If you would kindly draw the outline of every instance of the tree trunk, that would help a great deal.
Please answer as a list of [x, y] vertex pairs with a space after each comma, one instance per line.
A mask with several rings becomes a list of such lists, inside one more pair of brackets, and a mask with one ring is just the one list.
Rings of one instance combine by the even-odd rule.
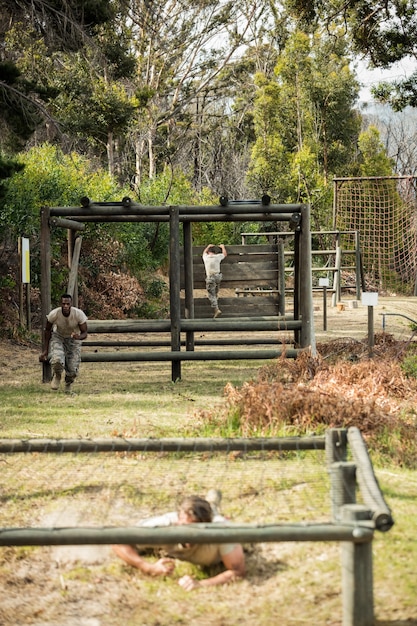
[[114, 151], [113, 138], [113, 134], [110, 130], [108, 133], [107, 142], [107, 147], [108, 167], [108, 171], [111, 177], [112, 176], [114, 175]]

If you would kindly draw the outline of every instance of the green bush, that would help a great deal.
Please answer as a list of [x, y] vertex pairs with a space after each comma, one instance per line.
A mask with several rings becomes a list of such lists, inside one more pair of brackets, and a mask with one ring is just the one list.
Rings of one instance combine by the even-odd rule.
[[405, 357], [400, 366], [405, 375], [410, 378], [417, 378], [417, 355], [410, 355], [412, 356]]
[[65, 154], [57, 147], [47, 143], [20, 155], [20, 159], [23, 169], [15, 174], [9, 179], [0, 218], [0, 226], [4, 226], [16, 237], [20, 235], [35, 236], [39, 234], [39, 219], [40, 211], [43, 206], [79, 206], [81, 196], [86, 196], [104, 201], [114, 199], [120, 195], [120, 189], [106, 171], [99, 169], [89, 160], [76, 153]]

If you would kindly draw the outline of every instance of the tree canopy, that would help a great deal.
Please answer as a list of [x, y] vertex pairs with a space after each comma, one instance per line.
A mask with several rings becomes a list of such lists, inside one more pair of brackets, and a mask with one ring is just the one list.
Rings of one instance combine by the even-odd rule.
[[[353, 53], [366, 59], [372, 68], [388, 68], [399, 61], [410, 58], [415, 59], [417, 52], [417, 16], [415, 0], [379, 0], [375, 1], [365, 0], [295, 0], [287, 0], [288, 11], [307, 29], [313, 29], [318, 24], [325, 25], [329, 30], [336, 24], [344, 28], [346, 36], [352, 43]], [[417, 102], [417, 71], [406, 79], [383, 84], [374, 88], [373, 93], [380, 101], [390, 103], [398, 111], [409, 105], [415, 107]]]

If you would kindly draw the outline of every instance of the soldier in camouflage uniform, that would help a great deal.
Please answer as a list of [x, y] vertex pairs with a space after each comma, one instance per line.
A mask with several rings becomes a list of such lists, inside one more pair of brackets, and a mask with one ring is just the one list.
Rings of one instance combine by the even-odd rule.
[[50, 360], [53, 376], [51, 383], [51, 389], [58, 390], [61, 382], [62, 373], [65, 372], [65, 390], [68, 394], [71, 390], [71, 386], [77, 376], [81, 359], [81, 341], [87, 338], [87, 317], [82, 310], [72, 306], [72, 296], [64, 293], [61, 297], [61, 306], [52, 310], [48, 315], [44, 333], [44, 350], [40, 356], [41, 361]]

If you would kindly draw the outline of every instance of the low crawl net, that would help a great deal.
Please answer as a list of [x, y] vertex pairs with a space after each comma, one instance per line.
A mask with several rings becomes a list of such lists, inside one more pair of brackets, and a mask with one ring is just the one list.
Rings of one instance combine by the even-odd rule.
[[201, 451], [182, 450], [179, 439], [177, 451], [172, 451], [172, 445], [165, 451], [162, 442], [160, 451], [144, 450], [137, 451], [41, 452], [9, 452], [1, 454], [2, 478], [0, 529], [15, 527], [85, 527], [134, 526], [144, 518], [175, 509], [184, 496], [194, 494], [204, 496], [212, 489], [221, 490], [221, 513], [237, 523], [266, 523], [331, 522], [331, 503], [329, 481], [324, 449], [284, 451], [279, 448], [253, 451], [226, 450], [218, 451], [214, 445]]

